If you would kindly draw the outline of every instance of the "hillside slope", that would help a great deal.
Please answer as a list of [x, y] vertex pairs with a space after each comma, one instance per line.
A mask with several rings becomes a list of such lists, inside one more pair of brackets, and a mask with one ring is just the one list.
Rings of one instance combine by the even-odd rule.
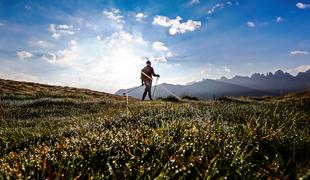
[[309, 179], [309, 157], [310, 140], [309, 136], [310, 94], [293, 94], [283, 97], [272, 98], [268, 97], [260, 98], [231, 98], [227, 97], [212, 101], [186, 101], [173, 103], [164, 101], [141, 101], [130, 99], [129, 103], [130, 111], [127, 110], [123, 97], [88, 90], [2, 80], [0, 98], [0, 179], [156, 179], [265, 179], [269, 177], [276, 179]]
[[74, 98], [99, 99], [122, 100], [123, 98], [119, 96], [107, 93], [101, 92], [85, 89], [70, 87], [57, 86], [35, 83], [29, 82], [25, 82], [9, 80], [0, 79], [0, 90], [1, 98], [14, 98], [21, 99], [25, 98], [29, 99], [33, 98], [34, 99], [42, 97], [46, 97], [61, 98], [65, 97], [68, 98], [72, 97]]

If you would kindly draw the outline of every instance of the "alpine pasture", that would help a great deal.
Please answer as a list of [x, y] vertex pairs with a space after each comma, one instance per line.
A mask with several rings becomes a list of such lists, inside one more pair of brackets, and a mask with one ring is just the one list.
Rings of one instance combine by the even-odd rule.
[[160, 100], [143, 102], [134, 98], [129, 98], [129, 107], [133, 114], [126, 110], [126, 102], [124, 97], [82, 89], [37, 84], [4, 80], [0, 80], [0, 179], [132, 179], [251, 179], [282, 178], [286, 179], [297, 178], [309, 178], [310, 171], [309, 160], [310, 138], [309, 134], [310, 100], [310, 93], [294, 94], [281, 97], [267, 97], [257, 98], [245, 97], [235, 98], [225, 97], [214, 100], [203, 101], [191, 100], [178, 101]]

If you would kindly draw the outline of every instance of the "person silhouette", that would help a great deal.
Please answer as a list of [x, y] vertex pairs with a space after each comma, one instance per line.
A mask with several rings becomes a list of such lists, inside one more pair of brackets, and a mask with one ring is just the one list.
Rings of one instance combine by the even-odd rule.
[[153, 67], [151, 67], [151, 63], [148, 59], [148, 61], [146, 61], [146, 65], [141, 71], [141, 80], [142, 86], [145, 85], [145, 89], [142, 97], [142, 100], [144, 100], [148, 92], [149, 99], [152, 100], [151, 92], [152, 84], [152, 76], [159, 77], [161, 76], [159, 74], [155, 74]]

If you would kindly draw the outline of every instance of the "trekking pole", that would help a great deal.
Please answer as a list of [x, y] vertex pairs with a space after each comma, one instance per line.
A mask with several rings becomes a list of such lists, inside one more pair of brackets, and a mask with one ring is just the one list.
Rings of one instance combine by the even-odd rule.
[[158, 76], [156, 79], [156, 83], [155, 84], [153, 93], [152, 97], [154, 97], [155, 92], [158, 79]]
[[128, 108], [129, 104], [128, 91], [126, 88], [126, 104], [127, 114], [129, 114], [129, 106]]
[[130, 90], [126, 89], [126, 92], [123, 93], [124, 96], [129, 93], [143, 86], [143, 85], [136, 87]]

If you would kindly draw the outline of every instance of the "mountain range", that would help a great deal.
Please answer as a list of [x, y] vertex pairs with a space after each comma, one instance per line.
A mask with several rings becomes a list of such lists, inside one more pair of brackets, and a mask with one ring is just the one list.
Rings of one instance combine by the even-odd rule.
[[[219, 79], [215, 80], [208, 79], [204, 79], [198, 82], [194, 82], [186, 85], [176, 85], [164, 83], [157, 86], [155, 93], [155, 98], [162, 97], [166, 97], [172, 94], [176, 96], [182, 96], [187, 95], [194, 96], [200, 99], [209, 99], [218, 97], [223, 96], [272, 96], [283, 95], [292, 92], [301, 92], [306, 91], [310, 89], [310, 68], [308, 71], [299, 73], [295, 76], [281, 70], [279, 70], [274, 73], [261, 74], [257, 73], [253, 74], [251, 77], [243, 76], [236, 76], [230, 79], [223, 77]], [[136, 98], [141, 98], [144, 88], [133, 87], [128, 89], [129, 95]], [[123, 95], [123, 93], [126, 93], [126, 89], [119, 89], [115, 94], [119, 95]], [[154, 86], [153, 89], [154, 92]]]

